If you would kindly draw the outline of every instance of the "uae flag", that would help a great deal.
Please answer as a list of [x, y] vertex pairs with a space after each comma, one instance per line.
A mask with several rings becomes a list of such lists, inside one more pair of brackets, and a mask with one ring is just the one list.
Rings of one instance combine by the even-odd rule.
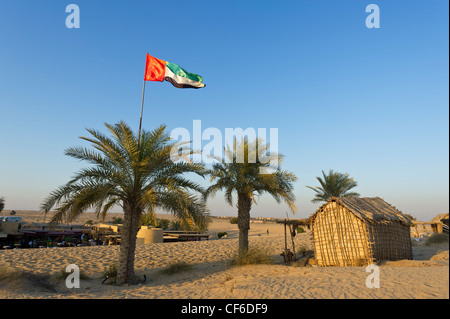
[[201, 76], [193, 73], [189, 73], [178, 65], [170, 62], [155, 58], [147, 54], [145, 76], [144, 81], [169, 81], [174, 86], [178, 88], [194, 88], [196, 89], [204, 87], [203, 80]]

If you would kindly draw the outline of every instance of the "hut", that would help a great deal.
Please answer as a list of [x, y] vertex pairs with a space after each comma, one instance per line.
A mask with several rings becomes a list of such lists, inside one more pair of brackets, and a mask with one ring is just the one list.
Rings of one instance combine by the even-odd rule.
[[311, 216], [309, 220], [312, 232], [316, 263], [320, 266], [362, 266], [385, 260], [412, 259], [412, 253], [410, 231], [411, 221], [397, 209], [378, 197], [372, 198], [338, 198], [332, 197], [327, 203], [323, 205]]
[[449, 231], [449, 214], [447, 213], [442, 213], [444, 214], [440, 214], [435, 217], [430, 221], [432, 228], [435, 233], [441, 233], [445, 232], [448, 233]]

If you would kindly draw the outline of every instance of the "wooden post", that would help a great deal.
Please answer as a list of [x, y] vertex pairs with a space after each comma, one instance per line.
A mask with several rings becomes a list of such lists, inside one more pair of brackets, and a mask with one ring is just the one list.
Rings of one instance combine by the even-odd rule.
[[[291, 229], [291, 225], [289, 225], [289, 230], [291, 238], [292, 245], [293, 251], [293, 255], [294, 261], [296, 261], [295, 246], [294, 241], [294, 237], [293, 239], [292, 233], [294, 230], [294, 226], [292, 223], [292, 232]], [[288, 215], [287, 211], [286, 213], [287, 219], [285, 219], [286, 223], [289, 221]]]
[[291, 237], [292, 244], [293, 250], [293, 260], [296, 261], [296, 254], [295, 249], [294, 236], [293, 238], [292, 234], [295, 230], [294, 229], [294, 224], [292, 224], [292, 230], [291, 232], [291, 227], [289, 226]]

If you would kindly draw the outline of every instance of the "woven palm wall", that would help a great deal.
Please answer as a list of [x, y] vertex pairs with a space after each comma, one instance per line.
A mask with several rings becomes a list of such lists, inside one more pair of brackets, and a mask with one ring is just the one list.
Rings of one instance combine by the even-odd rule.
[[361, 266], [370, 264], [377, 261], [389, 260], [412, 259], [412, 254], [410, 234], [410, 221], [400, 212], [379, 198], [338, 199], [332, 198], [315, 213], [311, 218], [316, 263], [321, 266]]
[[354, 215], [346, 208], [335, 202], [331, 202], [319, 213], [315, 217], [313, 227], [313, 234], [316, 263], [320, 266], [358, 266], [372, 263], [372, 255], [371, 246], [368, 241], [368, 229], [366, 224]]
[[387, 222], [383, 223], [379, 222], [368, 223], [369, 231], [369, 239], [372, 244], [374, 254], [373, 257], [375, 261], [395, 260], [412, 259], [412, 248], [410, 236], [410, 226], [407, 226], [399, 222]]

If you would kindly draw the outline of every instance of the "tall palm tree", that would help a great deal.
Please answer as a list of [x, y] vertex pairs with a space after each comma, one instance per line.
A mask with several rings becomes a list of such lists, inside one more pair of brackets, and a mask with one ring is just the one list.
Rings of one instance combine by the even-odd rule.
[[335, 172], [330, 169], [328, 175], [322, 170], [323, 179], [320, 177], [316, 177], [321, 186], [314, 187], [306, 186], [316, 192], [314, 199], [312, 201], [313, 203], [320, 202], [326, 202], [332, 197], [359, 197], [359, 194], [355, 192], [350, 192], [350, 190], [357, 186], [357, 182], [352, 178], [350, 178], [348, 173], [342, 174], [344, 173]]
[[[233, 205], [233, 194], [237, 195], [238, 220], [239, 236], [239, 255], [245, 254], [248, 250], [248, 232], [250, 228], [250, 212], [252, 203], [256, 203], [255, 195], [270, 194], [279, 204], [282, 200], [286, 203], [291, 211], [295, 211], [295, 197], [293, 193], [293, 183], [297, 178], [293, 173], [281, 170], [278, 166], [274, 167], [270, 162], [265, 160], [261, 161], [259, 154], [264, 154], [269, 150], [269, 145], [258, 139], [250, 143], [246, 140], [242, 140], [238, 143], [235, 138], [232, 149], [228, 145], [224, 150], [224, 154], [222, 158], [215, 158], [219, 163], [214, 163], [210, 173], [211, 182], [215, 182], [205, 191], [205, 199], [216, 194], [220, 190], [224, 191], [227, 203], [231, 206]], [[280, 166], [284, 156], [279, 154], [271, 154], [272, 159], [277, 159]], [[260, 174], [263, 169], [271, 170], [271, 174]]]
[[202, 224], [209, 218], [204, 201], [201, 196], [195, 196], [196, 192], [203, 193], [203, 189], [197, 184], [185, 178], [182, 174], [190, 172], [203, 176], [205, 172], [204, 165], [172, 160], [171, 149], [174, 144], [170, 140], [164, 125], [152, 131], [142, 131], [139, 144], [137, 137], [126, 123], [120, 122], [113, 125], [105, 124], [111, 136], [111, 138], [95, 130], [87, 129], [92, 137], [80, 137], [92, 144], [94, 150], [81, 147], [68, 148], [64, 153], [69, 156], [84, 161], [94, 166], [81, 169], [68, 183], [52, 192], [40, 206], [46, 214], [56, 205], [56, 210], [51, 222], [72, 221], [85, 210], [94, 209], [98, 218], [104, 218], [108, 210], [117, 205], [122, 207], [124, 214], [124, 226], [122, 231], [117, 280], [118, 284], [130, 283], [134, 282], [134, 264], [136, 241], [140, 217], [146, 211], [154, 212], [156, 208], [161, 208], [176, 215], [180, 220], [191, 219], [195, 223]]

